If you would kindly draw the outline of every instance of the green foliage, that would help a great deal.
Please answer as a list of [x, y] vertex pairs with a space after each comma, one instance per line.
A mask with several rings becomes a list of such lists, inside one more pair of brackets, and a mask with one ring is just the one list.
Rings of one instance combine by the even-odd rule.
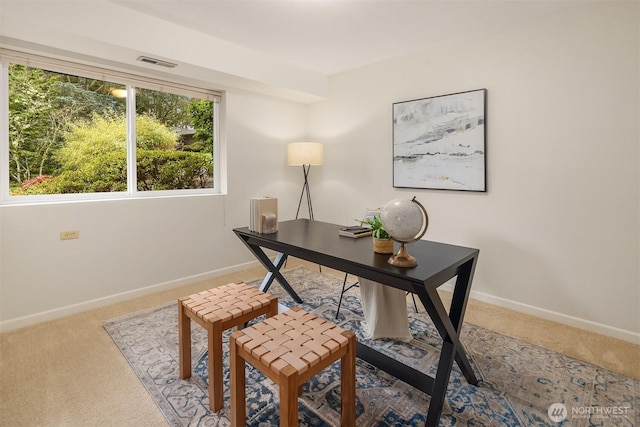
[[64, 143], [64, 135], [71, 123], [84, 120], [91, 120], [94, 115], [113, 114], [124, 113], [126, 106], [124, 100], [113, 97], [110, 93], [112, 85], [102, 81], [52, 72], [41, 69], [13, 64], [9, 65], [9, 130], [10, 152], [10, 178], [13, 188], [17, 184], [38, 176], [58, 173], [59, 165], [55, 153]]
[[88, 161], [79, 168], [74, 170], [70, 169], [64, 171], [59, 175], [51, 179], [49, 183], [49, 194], [66, 194], [96, 192], [108, 192], [127, 191], [127, 185], [126, 156], [126, 151], [111, 151], [113, 152], [104, 153]]
[[183, 128], [189, 125], [190, 119], [188, 111], [189, 107], [189, 98], [185, 96], [168, 93], [149, 89], [136, 88], [136, 115], [146, 115], [154, 118], [160, 122], [171, 128]]
[[77, 169], [67, 169], [56, 176], [50, 177], [29, 185], [23, 185], [20, 190], [14, 190], [13, 195], [63, 194], [127, 191], [126, 152], [120, 151], [107, 152], [88, 160]]
[[381, 220], [380, 215], [375, 215], [374, 218], [367, 218], [362, 220], [358, 220], [361, 225], [365, 224], [369, 225], [372, 229], [372, 235], [374, 238], [385, 239], [390, 239], [391, 237], [385, 230]]
[[[127, 187], [126, 160], [126, 125], [124, 117], [115, 115], [107, 116], [94, 115], [93, 120], [72, 124], [66, 136], [66, 145], [57, 152], [58, 160], [65, 166], [59, 175], [22, 189], [23, 194], [51, 194], [126, 191]], [[174, 151], [178, 135], [150, 116], [139, 116], [136, 122], [138, 138], [137, 160], [138, 190], [165, 190], [210, 187], [209, 181], [213, 174], [212, 156], [205, 153], [194, 153]]]
[[47, 163], [50, 158], [51, 151], [61, 142], [59, 135], [59, 118], [54, 107], [54, 100], [57, 95], [57, 86], [58, 80], [49, 76], [43, 70], [10, 64], [9, 71], [9, 138], [10, 180], [15, 183], [20, 183], [33, 177], [52, 172], [56, 166]]
[[144, 191], [157, 190], [186, 189], [211, 187], [209, 181], [213, 174], [213, 165], [211, 155], [204, 153], [195, 153], [180, 151], [159, 151], [137, 150], [137, 160], [138, 190]]
[[[57, 153], [57, 160], [64, 165], [64, 170], [74, 170], [92, 162], [95, 158], [113, 152], [119, 152], [126, 153], [126, 136], [127, 130], [126, 121], [123, 116], [113, 115], [98, 116], [94, 115], [91, 121], [87, 121], [70, 124], [70, 130], [65, 135], [66, 144]], [[168, 128], [154, 118], [143, 115], [136, 119], [136, 133], [138, 149], [155, 150], [174, 150], [178, 137], [177, 133]]]
[[62, 75], [57, 77], [59, 82], [57, 83], [58, 95], [54, 101], [55, 106], [69, 121], [82, 120], [88, 120], [92, 118], [94, 114], [102, 115], [107, 114], [124, 115], [126, 112], [126, 99], [114, 97], [111, 93], [111, 89], [121, 88], [121, 85], [108, 84], [107, 82], [80, 77], [67, 75]]
[[[194, 137], [199, 143], [198, 148], [203, 147], [200, 151], [213, 154], [213, 132], [214, 128], [213, 117], [213, 102], [211, 101], [200, 99], [192, 99], [189, 105], [189, 113], [191, 117], [191, 124], [195, 129]], [[194, 147], [189, 151], [195, 151], [195, 147]]]
[[11, 193], [15, 195], [36, 194], [48, 194], [49, 180], [53, 177], [50, 175], [40, 175], [36, 177], [25, 181], [24, 181], [20, 187], [15, 186], [11, 189]]
[[[113, 95], [112, 90], [124, 86], [103, 81], [52, 72], [36, 68], [9, 64], [9, 95], [10, 189], [11, 195], [127, 191], [127, 154], [126, 101]], [[213, 167], [213, 102], [146, 89], [136, 89], [136, 130], [138, 190], [159, 190], [212, 187]], [[195, 129], [194, 142], [183, 147], [179, 135], [174, 129]]]
[[93, 119], [69, 124], [69, 130], [65, 135], [65, 145], [56, 152], [56, 158], [63, 167], [62, 171], [73, 171], [85, 168], [91, 168], [92, 163], [104, 156], [119, 152], [123, 154], [126, 161], [126, 122], [124, 116], [112, 115], [101, 116], [96, 114], [91, 118]]
[[190, 152], [194, 152], [207, 153], [211, 154], [212, 152], [212, 145], [208, 144], [205, 144], [205, 143], [201, 141], [197, 141], [188, 145], [184, 145], [182, 148], [183, 151]]
[[142, 149], [147, 150], [171, 150], [175, 149], [179, 136], [176, 132], [166, 126], [155, 118], [147, 115], [138, 115], [136, 122], [136, 143], [138, 150]]

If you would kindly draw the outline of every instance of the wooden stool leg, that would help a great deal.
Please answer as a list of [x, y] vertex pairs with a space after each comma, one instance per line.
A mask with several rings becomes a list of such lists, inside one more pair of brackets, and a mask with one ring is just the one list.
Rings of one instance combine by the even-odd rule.
[[185, 313], [184, 307], [181, 301], [178, 301], [178, 312], [179, 334], [179, 361], [180, 379], [186, 379], [190, 377], [192, 372], [191, 363], [191, 320]]
[[246, 425], [246, 405], [245, 362], [238, 353], [236, 341], [236, 338], [233, 333], [230, 338], [230, 360], [231, 402], [230, 406], [231, 416], [231, 423], [232, 427], [242, 427]]
[[355, 392], [355, 369], [356, 365], [355, 338], [352, 332], [349, 340], [347, 353], [341, 360], [341, 426], [355, 426], [355, 409], [356, 405]]
[[222, 323], [219, 321], [208, 323], [208, 354], [209, 390], [210, 408], [214, 413], [220, 410], [224, 407], [223, 398], [223, 386], [222, 345]]
[[266, 317], [269, 317], [277, 315], [278, 313], [279, 306], [278, 305], [278, 300], [279, 299], [275, 298], [271, 300], [270, 305], [270, 313], [268, 313]]
[[297, 372], [295, 369], [289, 366], [281, 371], [279, 380], [280, 408], [280, 427], [294, 427], [298, 426], [298, 395]]

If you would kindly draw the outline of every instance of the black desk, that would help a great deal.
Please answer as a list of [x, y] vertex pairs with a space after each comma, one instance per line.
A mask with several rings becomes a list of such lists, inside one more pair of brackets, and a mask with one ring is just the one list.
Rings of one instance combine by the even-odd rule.
[[[259, 234], [244, 228], [234, 229], [235, 233], [268, 270], [260, 289], [267, 290], [275, 278], [296, 302], [303, 302], [279, 271], [289, 255], [417, 294], [443, 340], [440, 358], [435, 378], [429, 376], [359, 343], [357, 349], [357, 356], [403, 381], [431, 395], [426, 421], [426, 426], [437, 426], [440, 416], [452, 367], [455, 360], [468, 382], [474, 385], [478, 383], [459, 337], [479, 251], [475, 249], [421, 240], [408, 246], [408, 252], [418, 260], [418, 266], [411, 268], [398, 268], [387, 263], [388, 255], [374, 254], [369, 238], [354, 239], [338, 235], [338, 225], [304, 219], [279, 222], [279, 232], [271, 234]], [[439, 286], [457, 275], [455, 287], [448, 316], [443, 303], [437, 292]], [[274, 262], [265, 254], [262, 247], [279, 252]]]

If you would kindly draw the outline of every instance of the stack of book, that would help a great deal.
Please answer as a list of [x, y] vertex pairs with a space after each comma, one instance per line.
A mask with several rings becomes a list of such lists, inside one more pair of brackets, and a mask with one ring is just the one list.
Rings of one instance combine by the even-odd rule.
[[339, 235], [347, 237], [356, 238], [364, 237], [369, 236], [373, 233], [372, 232], [371, 228], [360, 226], [353, 226], [349, 227], [341, 227], [339, 230]]
[[249, 230], [265, 234], [274, 233], [278, 231], [277, 213], [278, 215], [277, 198], [274, 197], [265, 196], [261, 197], [255, 197], [250, 199], [250, 219]]

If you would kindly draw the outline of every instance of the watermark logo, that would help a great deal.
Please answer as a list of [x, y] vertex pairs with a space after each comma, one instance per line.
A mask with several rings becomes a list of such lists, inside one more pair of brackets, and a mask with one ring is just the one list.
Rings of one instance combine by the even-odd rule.
[[554, 422], [560, 422], [564, 421], [567, 417], [567, 409], [565, 405], [561, 403], [554, 403], [549, 406], [547, 413], [550, 420]]
[[628, 418], [629, 410], [632, 408], [625, 406], [585, 406], [571, 407], [570, 412], [563, 403], [554, 403], [549, 406], [547, 413], [550, 420], [555, 423], [558, 423], [562, 422], [568, 418], [575, 419], [587, 419], [592, 420]]

